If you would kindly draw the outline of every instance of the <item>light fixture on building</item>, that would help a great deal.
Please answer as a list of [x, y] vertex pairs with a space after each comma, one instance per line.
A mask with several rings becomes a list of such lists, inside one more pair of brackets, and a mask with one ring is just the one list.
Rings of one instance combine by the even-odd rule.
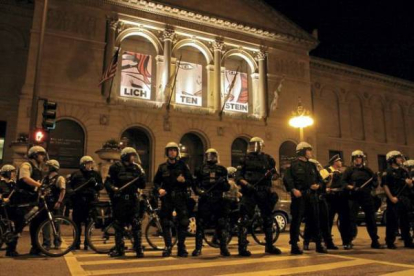
[[314, 121], [312, 117], [310, 115], [308, 110], [304, 109], [301, 102], [301, 98], [299, 96], [298, 107], [297, 105], [297, 110], [292, 112], [292, 117], [289, 121], [289, 125], [296, 128], [299, 128], [300, 132], [300, 141], [304, 141], [304, 128], [313, 125]]

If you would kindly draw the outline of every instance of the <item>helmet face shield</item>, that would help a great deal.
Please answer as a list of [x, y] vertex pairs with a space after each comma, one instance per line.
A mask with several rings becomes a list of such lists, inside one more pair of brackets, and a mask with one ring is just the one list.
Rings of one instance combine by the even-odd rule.
[[207, 162], [213, 163], [217, 163], [218, 162], [218, 158], [217, 153], [213, 152], [208, 152], [205, 157]]
[[249, 142], [248, 150], [249, 152], [253, 152], [257, 153], [262, 152], [263, 148], [263, 143], [262, 143], [258, 141], [253, 141], [255, 142]]

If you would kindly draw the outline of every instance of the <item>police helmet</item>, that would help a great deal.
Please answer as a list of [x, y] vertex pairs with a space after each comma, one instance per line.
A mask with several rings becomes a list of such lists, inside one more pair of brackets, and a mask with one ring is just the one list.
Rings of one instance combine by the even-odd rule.
[[304, 156], [306, 155], [306, 151], [308, 150], [312, 150], [313, 149], [311, 145], [309, 143], [305, 142], [300, 142], [296, 147], [296, 154], [299, 156]]
[[181, 157], [180, 154], [180, 149], [177, 143], [173, 142], [169, 142], [165, 147], [165, 155], [168, 159], [169, 158], [168, 154], [168, 150], [171, 149], [176, 149], [177, 151], [177, 155], [175, 159], [179, 159]]

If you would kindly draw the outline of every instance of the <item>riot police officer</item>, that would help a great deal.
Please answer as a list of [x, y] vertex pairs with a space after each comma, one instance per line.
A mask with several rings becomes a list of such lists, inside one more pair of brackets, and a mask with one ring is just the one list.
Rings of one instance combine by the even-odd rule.
[[[329, 225], [329, 209], [327, 199], [327, 190], [328, 178], [329, 174], [323, 167], [320, 162], [315, 159], [309, 159], [309, 161], [315, 164], [317, 169], [323, 180], [323, 182], [320, 187], [316, 192], [317, 196], [318, 207], [319, 225], [320, 232], [324, 242], [327, 249], [337, 250], [338, 248], [334, 243], [332, 237]], [[313, 223], [305, 220], [305, 226], [303, 248], [305, 250], [309, 250], [309, 244], [312, 237], [311, 227], [309, 226]]]
[[291, 203], [291, 210], [292, 220], [290, 228], [290, 234], [291, 254], [296, 255], [303, 254], [303, 251], [298, 246], [300, 226], [304, 216], [310, 232], [310, 235], [316, 244], [316, 252], [323, 253], [327, 253], [326, 248], [322, 245], [321, 240], [319, 213], [319, 205], [318, 190], [322, 187], [323, 181], [319, 173], [315, 164], [309, 161], [312, 157], [312, 146], [306, 142], [302, 142], [297, 145], [296, 149], [297, 159], [292, 161], [291, 165], [287, 170], [284, 177], [284, 182], [287, 191], [291, 193], [292, 202]]
[[245, 157], [241, 160], [236, 172], [236, 183], [241, 186], [241, 193], [243, 194], [240, 205], [240, 210], [239, 241], [238, 248], [240, 256], [250, 256], [251, 252], [247, 250], [247, 228], [250, 223], [255, 211], [256, 206], [258, 206], [262, 217], [266, 243], [265, 252], [272, 254], [281, 254], [281, 250], [273, 245], [273, 217], [272, 213], [279, 196], [271, 191], [272, 181], [272, 175], [277, 173], [275, 168], [276, 162], [271, 156], [263, 152], [264, 140], [258, 137], [254, 137], [249, 141], [248, 152]]
[[378, 186], [378, 182], [377, 175], [369, 168], [365, 164], [366, 157], [363, 151], [357, 150], [351, 153], [351, 163], [352, 165], [345, 170], [342, 176], [342, 181], [348, 192], [350, 202], [351, 214], [351, 229], [355, 228], [359, 209], [361, 207], [365, 214], [365, 219], [368, 232], [372, 241], [371, 248], [378, 249], [383, 249], [382, 245], [378, 242], [377, 228], [375, 216], [375, 206], [373, 197], [370, 192]]
[[396, 237], [396, 233], [400, 227], [402, 240], [403, 239], [405, 248], [414, 248], [414, 245], [410, 234], [409, 213], [412, 211], [410, 199], [411, 191], [410, 191], [413, 186], [413, 182], [409, 175], [409, 172], [403, 167], [404, 156], [398, 151], [391, 151], [387, 153], [386, 158], [389, 166], [383, 175], [381, 184], [387, 196], [386, 225], [386, 237], [385, 239], [388, 249], [397, 249], [396, 245], [394, 244]]
[[197, 256], [201, 255], [204, 233], [204, 229], [207, 223], [213, 218], [220, 245], [220, 254], [223, 256], [230, 256], [227, 246], [228, 234], [228, 221], [229, 207], [223, 196], [223, 193], [229, 191], [230, 187], [227, 178], [227, 169], [219, 164], [219, 157], [218, 152], [214, 149], [210, 148], [205, 153], [205, 161], [201, 168], [196, 173], [196, 180], [194, 184], [195, 188], [195, 193], [199, 196], [197, 217], [196, 240], [196, 247], [192, 254], [193, 256]]
[[332, 235], [332, 229], [335, 215], [338, 214], [339, 226], [340, 233], [344, 249], [348, 250], [352, 248], [351, 242], [352, 238], [350, 234], [350, 212], [349, 208], [348, 199], [346, 195], [344, 190], [345, 188], [341, 180], [342, 174], [342, 158], [338, 155], [334, 155], [329, 161], [329, 166], [325, 170], [328, 175], [327, 179], [326, 192], [327, 193], [326, 198], [328, 204], [329, 216], [329, 235]]
[[[83, 222], [85, 225], [85, 230], [89, 220], [89, 214], [92, 207], [92, 202], [96, 201], [98, 192], [103, 189], [102, 178], [97, 172], [93, 170], [94, 161], [92, 157], [88, 156], [83, 156], [80, 160], [80, 169], [72, 174], [69, 181], [73, 192], [73, 194], [71, 198], [73, 203], [73, 211], [72, 216], [79, 232], [78, 240], [74, 244], [75, 249], [80, 249], [82, 226]], [[85, 233], [84, 249], [87, 250], [88, 246], [86, 240], [86, 231]]]
[[0, 201], [3, 201], [3, 206], [4, 210], [8, 215], [10, 220], [14, 221], [14, 231], [13, 236], [10, 241], [7, 242], [6, 256], [11, 257], [15, 257], [19, 255], [16, 250], [18, 239], [23, 227], [24, 218], [24, 214], [21, 209], [15, 206], [16, 183], [15, 181], [16, 177], [16, 169], [14, 166], [6, 164], [1, 168], [0, 173]]
[[113, 208], [115, 235], [115, 241], [116, 245], [114, 250], [109, 253], [111, 257], [125, 256], [124, 250], [123, 231], [125, 226], [130, 224], [132, 227], [133, 239], [134, 243], [133, 246], [138, 258], [144, 257], [141, 241], [142, 234], [141, 227], [140, 209], [138, 189], [144, 189], [146, 181], [144, 171], [140, 164], [139, 156], [136, 150], [131, 147], [125, 147], [121, 152], [121, 161], [117, 161], [110, 167], [108, 176], [105, 183], [106, 188], [109, 192]]
[[[23, 163], [20, 167], [17, 184], [17, 188], [19, 189], [18, 198], [19, 203], [29, 203], [35, 205], [37, 204], [38, 194], [38, 190], [41, 186], [42, 175], [42, 171], [44, 163], [47, 159], [47, 155], [46, 151], [43, 147], [39, 146], [32, 146], [28, 151], [28, 161]], [[39, 255], [41, 250], [37, 247], [36, 240], [36, 232], [41, 223], [46, 219], [46, 212], [42, 212], [31, 220], [29, 229], [31, 238], [31, 246], [30, 255]]]
[[[60, 163], [56, 160], [51, 159], [46, 162], [47, 174], [44, 178], [42, 182], [43, 183], [42, 188], [50, 189], [48, 193], [47, 192], [46, 200], [49, 207], [55, 215], [61, 215], [63, 211], [63, 201], [65, 197], [66, 189], [66, 180], [64, 176], [59, 175]], [[52, 242], [50, 239], [50, 228], [46, 226], [43, 230], [43, 242], [45, 247], [50, 247]], [[58, 239], [56, 236], [53, 242], [55, 248], [59, 248], [61, 246], [62, 240]]]
[[165, 247], [161, 256], [166, 257], [171, 256], [172, 244], [171, 230], [173, 226], [173, 211], [176, 210], [178, 225], [178, 249], [177, 256], [182, 257], [187, 257], [188, 253], [185, 246], [185, 241], [189, 223], [189, 214], [188, 205], [189, 197], [187, 189], [192, 186], [192, 175], [187, 165], [180, 158], [180, 150], [178, 145], [174, 142], [169, 142], [165, 148], [165, 156], [167, 157], [167, 161], [159, 165], [158, 169], [154, 178], [154, 187], [156, 194], [161, 198], [161, 204], [160, 217], [162, 223]]

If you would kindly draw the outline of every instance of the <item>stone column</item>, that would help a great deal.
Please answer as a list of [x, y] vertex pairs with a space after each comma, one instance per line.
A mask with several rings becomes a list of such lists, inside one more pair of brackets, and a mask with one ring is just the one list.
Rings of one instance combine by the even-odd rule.
[[224, 43], [220, 40], [215, 40], [212, 44], [214, 52], [214, 90], [213, 88], [214, 94], [213, 100], [214, 102], [214, 109], [219, 111], [220, 110], [222, 105], [221, 100], [221, 66], [222, 52], [224, 47]]
[[215, 70], [213, 65], [208, 65], [206, 66], [207, 76], [207, 103], [205, 106], [210, 109], [215, 109], [214, 102], [215, 97], [216, 93], [213, 82], [215, 78]]
[[173, 40], [175, 35], [174, 30], [170, 29], [165, 29], [165, 30], [162, 35], [162, 38], [164, 42], [164, 67], [162, 79], [162, 86], [164, 89], [164, 103], [167, 99], [167, 97], [170, 93], [171, 84], [169, 83], [169, 79], [171, 75], [171, 66], [172, 46]]
[[252, 75], [251, 73], [252, 90], [250, 95], [252, 96], [252, 109], [251, 111], [249, 106], [249, 112], [257, 116], [260, 116], [262, 107], [261, 107], [259, 91], [259, 77], [260, 77], [258, 73], [253, 73]]
[[258, 52], [256, 58], [258, 60], [259, 66], [259, 74], [258, 95], [258, 102], [259, 106], [258, 111], [258, 115], [263, 118], [267, 116], [267, 90], [266, 92], [267, 84], [267, 78], [266, 57], [266, 53], [263, 51]]

